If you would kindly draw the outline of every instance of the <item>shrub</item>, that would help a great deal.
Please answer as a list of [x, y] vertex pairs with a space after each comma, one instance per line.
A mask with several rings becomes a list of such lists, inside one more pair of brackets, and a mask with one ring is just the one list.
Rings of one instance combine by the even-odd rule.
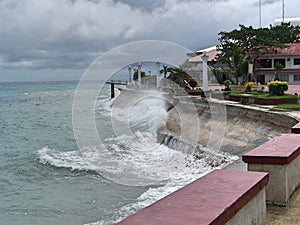
[[227, 91], [231, 91], [231, 88], [229, 86], [232, 84], [230, 80], [226, 80], [224, 81], [225, 89], [223, 90]]
[[197, 85], [197, 81], [194, 79], [190, 79], [189, 82], [190, 87], [192, 87], [193, 91], [194, 89]]
[[280, 96], [284, 94], [284, 92], [288, 90], [288, 84], [287, 82], [279, 81], [273, 81], [269, 82], [267, 86], [268, 86], [270, 94], [272, 95], [276, 95]]
[[245, 85], [246, 92], [247, 91], [249, 92], [252, 91], [252, 87], [254, 86], [254, 82], [250, 81], [251, 82], [247, 82]]

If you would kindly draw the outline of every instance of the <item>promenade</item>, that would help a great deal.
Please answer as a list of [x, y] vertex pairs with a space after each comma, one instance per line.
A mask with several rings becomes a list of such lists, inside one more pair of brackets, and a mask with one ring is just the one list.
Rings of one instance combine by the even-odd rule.
[[267, 218], [266, 225], [299, 225], [300, 223], [300, 189], [298, 189], [292, 196], [288, 205], [289, 206], [283, 207], [277, 206], [269, 204], [267, 206]]
[[[267, 204], [267, 218], [266, 225], [299, 225], [300, 223], [300, 189], [299, 187], [292, 196], [287, 207], [283, 207], [270, 204]], [[290, 85], [288, 90], [287, 93], [293, 94], [297, 92], [299, 96], [300, 94], [300, 85]], [[240, 163], [228, 167], [228, 169], [233, 169], [246, 170], [246, 164], [244, 163]], [[300, 111], [295, 111], [293, 112], [281, 112], [283, 113], [291, 116], [299, 120], [300, 122]], [[260, 106], [255, 106], [255, 108], [259, 107]], [[272, 108], [271, 106], [270, 109]]]
[[[300, 223], [300, 189], [299, 187], [292, 196], [289, 202], [288, 206], [284, 207], [277, 206], [269, 204], [267, 206], [267, 220], [266, 225], [299, 225]], [[296, 112], [287, 112], [285, 113], [294, 117], [300, 121], [300, 111]], [[294, 93], [300, 93], [300, 85], [294, 85], [293, 88]]]

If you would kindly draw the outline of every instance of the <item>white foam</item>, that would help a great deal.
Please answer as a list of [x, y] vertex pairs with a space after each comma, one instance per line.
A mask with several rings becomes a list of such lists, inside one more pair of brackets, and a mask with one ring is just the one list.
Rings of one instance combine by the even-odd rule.
[[[70, 151], [64, 152], [46, 147], [38, 151], [39, 161], [44, 164], [49, 164], [56, 167], [70, 168], [72, 170], [89, 170], [97, 172], [106, 178], [119, 183], [129, 185], [155, 185], [136, 199], [133, 203], [123, 207], [119, 210], [115, 212], [111, 218], [93, 223], [89, 225], [102, 224], [112, 224], [123, 219], [131, 214], [189, 183], [201, 176], [216, 168], [221, 168], [237, 158], [227, 154], [206, 149], [200, 156], [189, 155], [179, 151], [171, 149], [164, 145], [161, 145], [156, 142], [156, 134], [158, 129], [165, 125], [168, 115], [164, 107], [164, 100], [156, 93], [151, 93], [150, 97], [144, 96], [134, 99], [128, 99], [128, 107], [122, 108], [118, 108], [111, 107], [112, 101], [108, 98], [99, 98], [97, 102], [96, 109], [99, 114], [100, 119], [111, 119], [114, 132], [114, 136], [103, 140], [103, 145], [99, 146], [87, 146], [80, 151]], [[118, 127], [114, 126], [118, 123]]]
[[66, 152], [48, 148], [49, 147], [45, 147], [37, 151], [37, 152], [39, 158], [39, 162], [43, 164], [47, 164], [60, 168], [69, 168], [72, 170], [78, 170], [83, 171], [94, 170], [97, 168], [92, 168], [91, 165], [86, 162], [79, 151], [66, 151]]
[[150, 188], [136, 199], [133, 203], [127, 205], [121, 208], [119, 211], [115, 212], [114, 220], [103, 220], [92, 223], [85, 225], [103, 225], [114, 224], [124, 219], [130, 215], [162, 198], [171, 193], [179, 189], [187, 184], [208, 173], [214, 169], [221, 168], [227, 165], [236, 159], [236, 157], [227, 155], [221, 158], [214, 156], [203, 154], [202, 158], [189, 155], [185, 155], [184, 167], [178, 168], [167, 181], [164, 182], [164, 185]]

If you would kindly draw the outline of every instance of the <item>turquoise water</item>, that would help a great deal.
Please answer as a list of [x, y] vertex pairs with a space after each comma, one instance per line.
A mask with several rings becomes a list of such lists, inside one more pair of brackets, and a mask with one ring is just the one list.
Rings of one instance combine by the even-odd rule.
[[[119, 122], [127, 120], [123, 115], [116, 115], [111, 112], [110, 87], [104, 88], [98, 97], [96, 111], [96, 123], [98, 132], [104, 141], [103, 145], [91, 147], [87, 153], [94, 163], [89, 163], [77, 146], [73, 131], [72, 120], [72, 104], [78, 82], [31, 82], [29, 83], [0, 83], [0, 189], [0, 224], [18, 225], [35, 224], [95, 224], [113, 224], [211, 170], [204, 162], [196, 162], [193, 157], [156, 143], [155, 131], [158, 125], [163, 125], [162, 118], [166, 118], [167, 114], [161, 102], [156, 99], [147, 99], [135, 104], [131, 111], [135, 116], [129, 118], [132, 132], [116, 135], [116, 130], [110, 126], [113, 117]], [[138, 182], [141, 178], [160, 176], [164, 173], [171, 176], [154, 185]], [[126, 177], [130, 178], [132, 183], [128, 184], [116, 181], [117, 177], [122, 178]], [[86, 91], [99, 88], [96, 83], [86, 85]]]
[[143, 188], [131, 187], [119, 185], [102, 178], [99, 174], [88, 171], [73, 170], [68, 168], [59, 168], [41, 163], [38, 154], [39, 150], [45, 148], [55, 149], [63, 152], [78, 151], [72, 129], [72, 107], [73, 95], [77, 82], [50, 82], [46, 83], [0, 83], [0, 141], [0, 196], [1, 200], [0, 207], [0, 224], [83, 224], [100, 220], [113, 221], [114, 213], [124, 205], [129, 203], [145, 190]]

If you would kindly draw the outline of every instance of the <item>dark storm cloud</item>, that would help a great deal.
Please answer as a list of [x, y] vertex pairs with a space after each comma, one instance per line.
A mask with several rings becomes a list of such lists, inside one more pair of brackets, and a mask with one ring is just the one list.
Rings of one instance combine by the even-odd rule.
[[[174, 42], [194, 50], [216, 44], [219, 31], [233, 29], [242, 24], [258, 26], [258, 0], [241, 1], [237, 0], [163, 0], [149, 1], [127, 0], [43, 0], [39, 1], [33, 0], [0, 0], [0, 67], [14, 69], [23, 68], [44, 69], [42, 68], [59, 69], [67, 68], [72, 69], [84, 69], [97, 57], [112, 48], [132, 41], [154, 39]], [[262, 0], [264, 13], [263, 18], [264, 24], [268, 25], [281, 15], [281, 0]], [[296, 6], [298, 0], [289, 0], [290, 10], [296, 13]]]

